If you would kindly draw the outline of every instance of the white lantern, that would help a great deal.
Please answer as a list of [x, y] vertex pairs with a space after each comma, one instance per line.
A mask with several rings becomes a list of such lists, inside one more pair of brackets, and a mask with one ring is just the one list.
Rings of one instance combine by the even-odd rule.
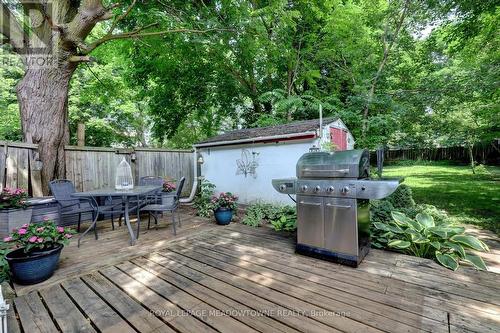
[[133, 189], [134, 185], [134, 181], [133, 179], [131, 167], [124, 157], [123, 159], [119, 164], [116, 171], [115, 185], [115, 189], [120, 190], [128, 190]]

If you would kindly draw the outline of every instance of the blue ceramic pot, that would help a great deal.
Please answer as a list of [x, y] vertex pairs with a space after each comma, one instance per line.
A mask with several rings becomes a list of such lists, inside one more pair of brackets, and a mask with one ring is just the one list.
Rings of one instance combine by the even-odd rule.
[[10, 270], [14, 280], [16, 283], [24, 285], [35, 284], [46, 280], [52, 276], [58, 264], [61, 251], [64, 246], [60, 245], [59, 246], [49, 250], [32, 252], [33, 253], [24, 253], [24, 248], [17, 249], [7, 254], [5, 258], [9, 264]]
[[233, 214], [233, 211], [230, 209], [222, 207], [221, 207], [216, 210], [215, 210], [214, 214], [217, 224], [222, 225], [227, 225], [231, 222]]

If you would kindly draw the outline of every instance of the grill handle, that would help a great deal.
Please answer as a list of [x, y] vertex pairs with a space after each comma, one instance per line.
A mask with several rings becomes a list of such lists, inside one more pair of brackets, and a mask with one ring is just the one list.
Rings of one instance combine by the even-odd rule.
[[336, 205], [328, 203], [327, 202], [326, 206], [336, 208], [345, 209], [349, 209], [353, 206], [347, 205]]
[[349, 173], [351, 171], [348, 169], [336, 169], [332, 170], [324, 169], [323, 170], [319, 169], [311, 169], [307, 168], [303, 170], [303, 174], [305, 175], [314, 176], [320, 174], [330, 174], [335, 173], [344, 175]]
[[313, 206], [320, 206], [323, 204], [319, 203], [314, 203], [302, 201], [298, 202], [301, 204]]

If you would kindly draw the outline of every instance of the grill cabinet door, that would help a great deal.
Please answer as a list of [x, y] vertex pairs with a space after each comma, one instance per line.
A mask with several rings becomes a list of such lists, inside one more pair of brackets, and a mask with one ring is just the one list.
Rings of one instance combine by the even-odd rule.
[[302, 195], [297, 195], [297, 236], [299, 244], [321, 248], [324, 248], [324, 238], [323, 199], [319, 197], [306, 196]]
[[324, 214], [325, 214], [324, 230], [325, 236], [325, 248], [332, 251], [354, 256], [358, 256], [358, 241], [356, 207], [356, 199], [342, 198], [325, 198]]

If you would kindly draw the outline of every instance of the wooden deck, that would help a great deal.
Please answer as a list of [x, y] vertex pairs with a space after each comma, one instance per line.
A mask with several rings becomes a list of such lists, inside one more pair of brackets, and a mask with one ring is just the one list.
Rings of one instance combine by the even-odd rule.
[[[10, 332], [42, 332], [283, 332], [500, 332], [500, 293], [499, 274], [464, 269], [453, 273], [427, 260], [376, 250], [371, 251], [359, 268], [355, 269], [294, 254], [294, 241], [292, 237], [276, 233], [266, 228], [252, 228], [237, 224], [221, 227], [196, 218], [186, 218], [178, 237], [172, 238], [170, 228], [142, 231], [138, 246], [130, 247], [125, 244], [126, 236], [124, 229], [103, 232], [99, 242], [90, 237], [78, 251], [75, 246], [65, 249], [60, 268], [54, 278], [35, 289], [17, 287], [18, 297], [14, 299], [13, 308], [9, 313]], [[78, 264], [78, 270], [71, 269]]]

